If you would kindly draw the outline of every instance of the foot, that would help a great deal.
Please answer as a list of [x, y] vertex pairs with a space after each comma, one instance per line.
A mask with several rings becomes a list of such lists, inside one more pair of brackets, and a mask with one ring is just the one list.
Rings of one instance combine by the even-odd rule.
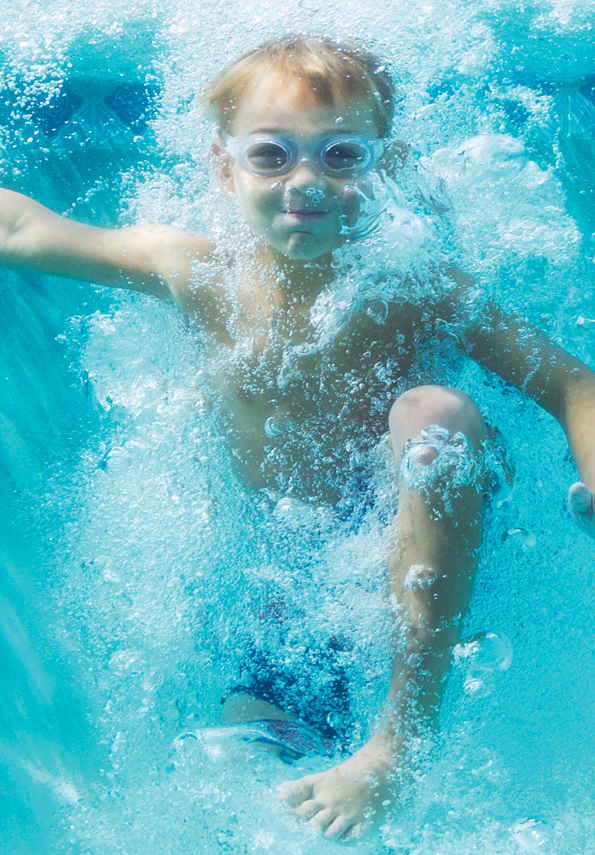
[[304, 820], [310, 827], [320, 830], [327, 838], [344, 842], [366, 835], [379, 828], [385, 819], [388, 811], [394, 809], [398, 762], [387, 738], [376, 735], [355, 754], [343, 763], [326, 771], [281, 784], [276, 793], [278, 799], [288, 804], [296, 816]]

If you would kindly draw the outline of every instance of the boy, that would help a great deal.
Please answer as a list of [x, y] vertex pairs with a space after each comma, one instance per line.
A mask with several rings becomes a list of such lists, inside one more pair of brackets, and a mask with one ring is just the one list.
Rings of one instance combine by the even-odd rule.
[[[206, 342], [230, 355], [216, 378], [233, 455], [241, 478], [252, 488], [279, 492], [280, 486], [299, 499], [337, 507], [361, 474], [350, 469], [350, 448], [372, 450], [388, 427], [399, 487], [399, 508], [389, 538], [388, 587], [395, 610], [392, 677], [381, 726], [361, 749], [335, 768], [281, 785], [277, 794], [303, 819], [330, 838], [343, 841], [356, 837], [373, 821], [378, 823], [393, 804], [411, 740], [435, 723], [452, 649], [471, 594], [481, 536], [484, 474], [480, 460], [489, 432], [477, 406], [463, 392], [434, 385], [415, 386], [415, 377], [404, 394], [390, 393], [412, 368], [416, 334], [440, 319], [464, 325], [472, 280], [452, 268], [435, 276], [449, 285], [424, 303], [402, 300], [389, 306], [381, 324], [364, 308], [351, 313], [336, 336], [322, 348], [304, 348], [297, 379], [279, 379], [288, 349], [315, 341], [309, 309], [336, 277], [333, 255], [356, 231], [360, 194], [353, 188], [373, 173], [395, 112], [393, 86], [379, 59], [356, 46], [319, 38], [290, 37], [270, 42], [236, 61], [211, 82], [204, 99], [220, 125], [212, 155], [224, 190], [235, 197], [252, 235], [231, 260], [211, 239], [162, 225], [105, 230], [67, 221], [18, 194], [3, 190], [0, 199], [0, 256], [6, 265], [140, 291], [173, 301], [202, 327]], [[476, 360], [534, 398], [562, 424], [583, 480], [569, 489], [570, 512], [584, 532], [595, 537], [595, 374], [536, 331], [485, 303], [480, 314], [466, 324], [464, 346]], [[295, 721], [295, 708], [249, 684], [226, 699], [223, 721]], [[293, 437], [279, 459], [269, 455], [271, 418], [291, 419]], [[231, 268], [237, 273], [233, 298], [224, 284]], [[235, 345], [248, 339], [254, 345], [247, 353]], [[380, 379], [378, 365], [388, 366]]]

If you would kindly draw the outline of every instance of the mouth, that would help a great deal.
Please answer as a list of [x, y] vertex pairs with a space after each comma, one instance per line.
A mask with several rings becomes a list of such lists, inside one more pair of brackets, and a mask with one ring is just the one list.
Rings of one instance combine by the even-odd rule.
[[328, 215], [331, 212], [327, 211], [315, 210], [316, 211], [308, 210], [287, 210], [285, 209], [281, 211], [284, 215], [292, 217], [298, 220], [314, 220]]

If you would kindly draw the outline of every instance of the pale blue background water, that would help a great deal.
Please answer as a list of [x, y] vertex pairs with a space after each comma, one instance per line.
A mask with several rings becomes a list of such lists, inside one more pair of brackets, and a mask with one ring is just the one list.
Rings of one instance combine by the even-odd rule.
[[[41, 276], [1, 273], [0, 616], [0, 852], [5, 853], [301, 853], [336, 851], [297, 827], [270, 799], [270, 786], [285, 773], [265, 757], [215, 766], [196, 753], [171, 759], [171, 742], [182, 729], [216, 722], [219, 696], [236, 654], [234, 631], [258, 550], [249, 509], [228, 475], [221, 446], [199, 404], [202, 381], [196, 340], [174, 311], [149, 300]], [[211, 130], [190, 106], [195, 92], [221, 64], [274, 32], [308, 28], [373, 39], [398, 71], [403, 94], [400, 132], [413, 148], [401, 182], [411, 207], [424, 215], [464, 265], [508, 305], [522, 308], [567, 347], [593, 365], [595, 336], [592, 259], [595, 105], [594, 5], [549, 1], [522, 7], [510, 2], [427, 3], [385, 2], [372, 11], [353, 1], [319, 8], [309, 0], [283, 4], [136, 3], [100, 0], [93, 10], [62, 0], [47, 3], [16, 2], [0, 11], [2, 182], [82, 220], [107, 225], [156, 220], [198, 229], [219, 226], [205, 159]], [[469, 367], [459, 378], [505, 435], [517, 469], [516, 488], [493, 520], [467, 630], [504, 632], [514, 645], [514, 663], [486, 698], [468, 698], [456, 672], [444, 710], [444, 746], [406, 814], [382, 843], [362, 845], [363, 851], [455, 855], [532, 852], [583, 853], [593, 847], [594, 672], [592, 631], [594, 548], [571, 527], [563, 503], [574, 474], [559, 428], [533, 405]], [[364, 723], [372, 717], [385, 666], [382, 625], [372, 587], [370, 594], [354, 596], [354, 638], [367, 653], [353, 668]], [[525, 143], [527, 155], [506, 163], [482, 153], [460, 175], [455, 150], [469, 136], [506, 133]], [[325, 553], [331, 580], [347, 565], [375, 575], [369, 539], [346, 536]], [[438, 167], [445, 177], [450, 211], [442, 217], [420, 204], [416, 184], [435, 181]], [[534, 548], [505, 532], [521, 526], [535, 538]], [[144, 91], [149, 99], [148, 128], [138, 116]], [[51, 94], [62, 85], [69, 102]]]

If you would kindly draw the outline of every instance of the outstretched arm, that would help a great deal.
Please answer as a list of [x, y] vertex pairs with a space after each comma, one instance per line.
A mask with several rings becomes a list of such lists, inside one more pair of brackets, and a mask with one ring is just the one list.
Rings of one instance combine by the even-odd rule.
[[[471, 355], [481, 364], [534, 399], [557, 419], [564, 430], [582, 480], [569, 489], [569, 505], [571, 514], [581, 529], [595, 539], [595, 432], [595, 372], [558, 346], [541, 331], [521, 318], [508, 314], [492, 302], [487, 302], [482, 308], [479, 318], [473, 322], [467, 332], [467, 339], [471, 347]], [[456, 279], [461, 287], [470, 286], [471, 280], [457, 273]]]
[[0, 190], [0, 263], [15, 270], [34, 270], [53, 275], [95, 282], [104, 285], [136, 290], [167, 299], [173, 298], [184, 307], [192, 261], [205, 256], [212, 247], [207, 239], [170, 226], [146, 225], [117, 229], [106, 229], [89, 226], [64, 218], [23, 195], [7, 190]]

